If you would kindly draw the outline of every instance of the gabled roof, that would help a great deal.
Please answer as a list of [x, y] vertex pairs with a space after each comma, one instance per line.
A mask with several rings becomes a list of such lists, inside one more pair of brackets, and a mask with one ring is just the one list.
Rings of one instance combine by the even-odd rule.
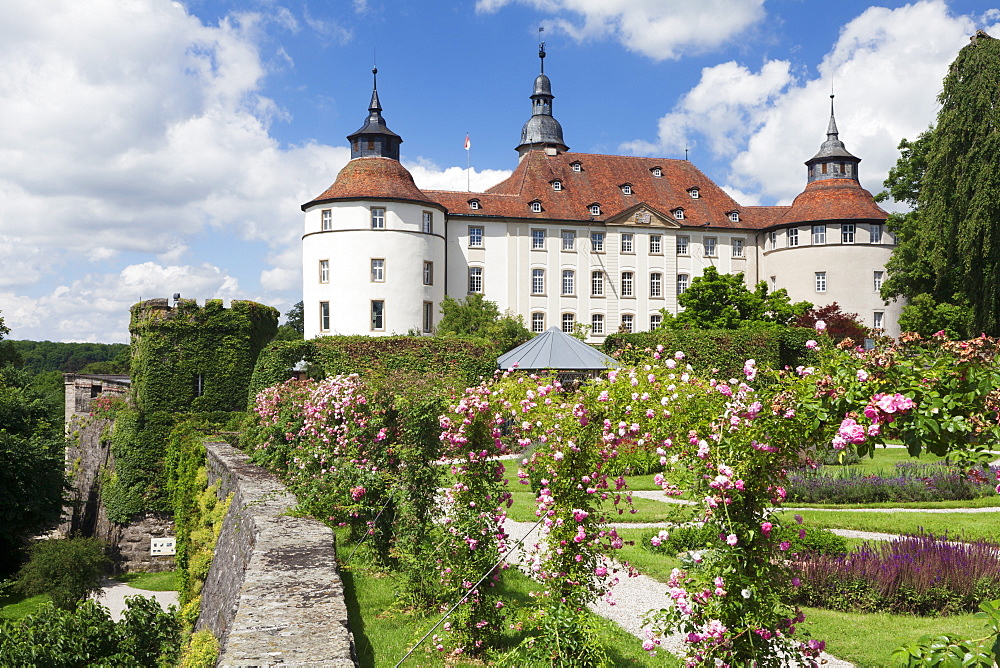
[[[757, 228], [743, 213], [744, 208], [690, 162], [685, 160], [563, 152], [552, 156], [539, 150], [527, 152], [509, 178], [484, 192], [475, 194], [482, 206], [475, 214], [497, 217], [590, 222], [605, 222], [618, 219], [623, 212], [644, 202], [651, 210], [668, 211], [684, 207], [686, 226], [709, 225], [728, 228]], [[447, 208], [452, 215], [467, 213], [470, 193], [428, 190], [424, 193]], [[542, 202], [544, 213], [531, 214], [527, 204], [536, 199]], [[738, 224], [729, 221], [727, 213], [734, 210], [741, 211], [741, 220]], [[593, 217], [587, 208], [594, 203], [600, 203], [601, 214]], [[624, 182], [632, 185], [632, 194], [625, 195], [620, 187]], [[560, 180], [563, 188], [556, 192], [550, 185], [553, 180]], [[693, 187], [699, 188], [699, 199], [693, 199], [688, 191]], [[662, 177], [656, 177], [650, 172], [653, 167], [662, 168]], [[582, 163], [582, 172], [573, 171], [571, 164]]]
[[497, 360], [498, 368], [505, 369], [513, 368], [535, 370], [543, 369], [566, 370], [598, 370], [618, 367], [618, 362], [576, 338], [565, 333], [555, 326], [501, 356]]

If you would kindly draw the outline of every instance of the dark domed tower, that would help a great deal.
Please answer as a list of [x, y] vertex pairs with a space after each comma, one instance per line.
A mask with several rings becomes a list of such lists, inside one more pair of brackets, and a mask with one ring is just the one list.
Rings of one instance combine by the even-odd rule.
[[545, 52], [543, 43], [539, 46], [540, 74], [535, 78], [532, 98], [532, 115], [522, 128], [520, 143], [516, 149], [521, 158], [530, 150], [545, 150], [550, 156], [569, 150], [563, 141], [562, 127], [553, 116], [552, 103], [554, 97], [552, 93], [550, 80], [544, 72], [544, 64]]

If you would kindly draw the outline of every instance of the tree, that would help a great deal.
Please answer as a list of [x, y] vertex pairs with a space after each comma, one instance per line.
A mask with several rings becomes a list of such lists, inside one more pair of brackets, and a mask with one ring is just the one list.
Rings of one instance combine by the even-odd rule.
[[286, 318], [286, 322], [280, 326], [274, 340], [302, 340], [304, 336], [304, 309], [303, 301], [299, 301], [285, 314]]
[[959, 53], [944, 80], [936, 126], [921, 135], [916, 141], [900, 143], [901, 156], [885, 183], [887, 195], [914, 208], [909, 214], [890, 217], [889, 227], [897, 236], [898, 244], [887, 266], [889, 278], [883, 286], [883, 297], [915, 299], [919, 295], [928, 294], [932, 302], [924, 302], [925, 307], [945, 306], [945, 311], [970, 309], [971, 329], [961, 333], [967, 335], [981, 331], [993, 335], [1000, 334], [1000, 291], [994, 289], [1000, 280], [1000, 169], [1000, 107], [995, 103], [1000, 96], [1000, 42], [980, 31]]
[[946, 303], [936, 303], [930, 294], [925, 293], [916, 295], [910, 303], [902, 309], [899, 319], [899, 326], [901, 331], [918, 333], [922, 336], [929, 337], [942, 330], [952, 339], [958, 339], [970, 330], [970, 319], [972, 314], [967, 307]]
[[523, 319], [508, 312], [501, 316], [496, 303], [488, 300], [480, 293], [469, 294], [465, 300], [458, 300], [446, 295], [441, 304], [440, 310], [443, 315], [436, 332], [444, 336], [460, 336], [482, 338], [493, 342], [504, 352], [513, 348], [530, 339], [533, 335], [524, 327]]
[[752, 292], [744, 285], [744, 274], [720, 274], [716, 268], [710, 266], [705, 268], [702, 276], [693, 279], [689, 288], [678, 297], [678, 303], [685, 309], [675, 316], [663, 310], [663, 326], [668, 328], [737, 329], [751, 327], [787, 325], [813, 306], [807, 302], [791, 303], [786, 290], [769, 291], [765, 282], [758, 283]]
[[796, 319], [795, 324], [800, 327], [814, 328], [817, 321], [823, 321], [827, 327], [825, 332], [838, 342], [846, 338], [849, 338], [860, 345], [869, 334], [869, 330], [861, 323], [857, 314], [844, 312], [836, 302], [825, 306], [811, 309]]
[[30, 560], [22, 568], [18, 575], [18, 588], [28, 595], [48, 594], [57, 609], [74, 611], [78, 604], [92, 594], [101, 590], [101, 578], [112, 563], [105, 553], [103, 543], [94, 538], [75, 537], [59, 540], [55, 539], [38, 541], [32, 548]]

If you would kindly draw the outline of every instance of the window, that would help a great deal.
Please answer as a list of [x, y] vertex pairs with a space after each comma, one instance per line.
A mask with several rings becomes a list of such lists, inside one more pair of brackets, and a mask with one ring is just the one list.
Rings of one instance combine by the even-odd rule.
[[319, 260], [319, 283], [329, 283], [329, 260]]
[[731, 240], [732, 246], [732, 258], [744, 258], [744, 240], [739, 238], [734, 238]]
[[601, 208], [599, 204], [593, 204], [589, 206], [590, 215], [597, 216], [601, 214]]
[[575, 315], [572, 313], [563, 313], [561, 318], [562, 330], [563, 332], [571, 334], [575, 328]]
[[621, 190], [624, 195], [632, 195], [632, 189], [631, 185], [627, 184], [625, 184], [621, 186]]
[[565, 296], [570, 296], [575, 294], [575, 270], [563, 270], [562, 275], [561, 294]]
[[384, 330], [384, 300], [371, 300], [371, 329], [374, 331]]
[[777, 231], [770, 231], [769, 234], [769, 246], [771, 250], [775, 250], [777, 243]]
[[675, 209], [673, 212], [675, 219], [679, 220], [683, 220], [684, 218], [684, 210], [682, 209]]
[[878, 329], [884, 329], [884, 312], [879, 311], [875, 311], [873, 314], [873, 328]]
[[468, 228], [469, 236], [469, 247], [483, 247], [483, 239], [484, 231], [483, 227], [475, 226], [471, 226]]
[[371, 219], [371, 229], [385, 229], [385, 208], [374, 207], [370, 209]]
[[876, 293], [880, 292], [882, 286], [884, 273], [883, 271], [875, 271], [873, 276], [873, 280], [874, 290]]
[[621, 275], [621, 297], [630, 297], [634, 296], [633, 292], [634, 276], [634, 272], [628, 271], [624, 271]]
[[571, 168], [573, 172], [578, 172], [576, 173], [582, 172], [582, 163], [578, 162], [573, 162], [575, 163], [571, 163]]
[[530, 203], [530, 209], [532, 213], [542, 213], [542, 204], [538, 201], [534, 201]]
[[650, 254], [662, 254], [662, 235], [657, 234], [649, 235], [649, 250]]
[[531, 315], [531, 331], [534, 333], [540, 333], [545, 331], [545, 315], [541, 312], [533, 312]]
[[621, 233], [621, 253], [630, 253], [634, 252], [634, 237], [632, 233]]
[[738, 222], [740, 221], [740, 217], [739, 212], [735, 211], [728, 213], [729, 219], [732, 222]]
[[204, 375], [199, 373], [195, 376], [194, 381], [194, 393], [196, 397], [201, 397], [204, 393]]
[[559, 180], [555, 180], [551, 182], [551, 184], [553, 191], [561, 191], [562, 189], [562, 182]]
[[826, 225], [812, 225], [812, 245], [822, 245], [826, 243]]
[[330, 302], [320, 302], [320, 331], [330, 331]]
[[431, 333], [433, 329], [433, 303], [425, 301], [423, 304], [423, 333]]
[[371, 282], [384, 282], [385, 278], [385, 259], [371, 259]]
[[869, 234], [870, 236], [869, 243], [873, 244], [877, 244], [881, 243], [882, 231], [882, 224], [872, 224], [869, 228]]
[[689, 276], [686, 274], [677, 274], [677, 296], [682, 294], [688, 289], [689, 283]]
[[662, 177], [662, 169], [659, 167], [655, 167], [651, 169], [651, 171], [652, 175], [657, 178]]
[[532, 242], [531, 249], [544, 249], [545, 245], [545, 230], [541, 229], [531, 229], [531, 236]]
[[433, 262], [425, 261], [423, 264], [423, 284], [428, 286], [433, 284]]
[[421, 231], [426, 234], [433, 234], [433, 213], [425, 210], [422, 214], [422, 226]]
[[796, 228], [791, 228], [786, 231], [786, 247], [797, 247], [799, 244], [799, 230]]
[[662, 273], [654, 272], [650, 274], [649, 296], [655, 298], [662, 297]]
[[532, 279], [531, 286], [532, 294], [539, 295], [544, 294], [545, 291], [544, 286], [544, 269], [535, 268], [537, 269], [532, 269]]
[[605, 234], [600, 232], [591, 233], [591, 238], [592, 252], [599, 253], [604, 252], [604, 244]]
[[605, 296], [604, 288], [605, 280], [604, 271], [592, 271], [592, 296]]
[[326, 209], [321, 212], [322, 219], [321, 226], [321, 231], [328, 231], [332, 229], [332, 210]]
[[468, 293], [483, 293], [483, 267], [470, 267], [468, 272], [469, 280]]
[[650, 314], [650, 330], [654, 330], [658, 328], [662, 323], [662, 314]]
[[704, 240], [704, 255], [707, 257], [716, 257], [716, 246], [717, 240], [713, 237], [705, 237]]
[[853, 244], [855, 241], [855, 224], [845, 223], [841, 225], [842, 244]]
[[474, 199], [469, 201], [469, 205], [471, 210], [479, 210], [480, 208], [480, 201], [476, 199]]
[[592, 314], [591, 319], [591, 333], [595, 335], [604, 335], [604, 328], [605, 316], [602, 314]]
[[700, 195], [700, 190], [697, 188], [692, 188], [688, 191], [689, 193], [691, 198], [694, 199], [699, 199]]
[[575, 246], [576, 235], [575, 231], [564, 230], [561, 232], [562, 246], [562, 250], [566, 251], [570, 251], [574, 250]]
[[815, 272], [815, 291], [819, 293], [826, 292], [827, 287], [827, 283], [826, 272]]
[[685, 236], [677, 236], [676, 239], [676, 243], [677, 255], [689, 255], [689, 237]]
[[630, 314], [621, 314], [621, 329], [626, 332], [630, 333], [634, 331], [634, 315]]

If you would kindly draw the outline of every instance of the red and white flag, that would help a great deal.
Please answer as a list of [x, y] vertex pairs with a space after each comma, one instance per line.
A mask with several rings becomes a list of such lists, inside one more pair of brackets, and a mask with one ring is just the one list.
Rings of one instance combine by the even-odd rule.
[[470, 150], [471, 146], [471, 142], [468, 134], [467, 133], [464, 144], [464, 149], [468, 151]]

